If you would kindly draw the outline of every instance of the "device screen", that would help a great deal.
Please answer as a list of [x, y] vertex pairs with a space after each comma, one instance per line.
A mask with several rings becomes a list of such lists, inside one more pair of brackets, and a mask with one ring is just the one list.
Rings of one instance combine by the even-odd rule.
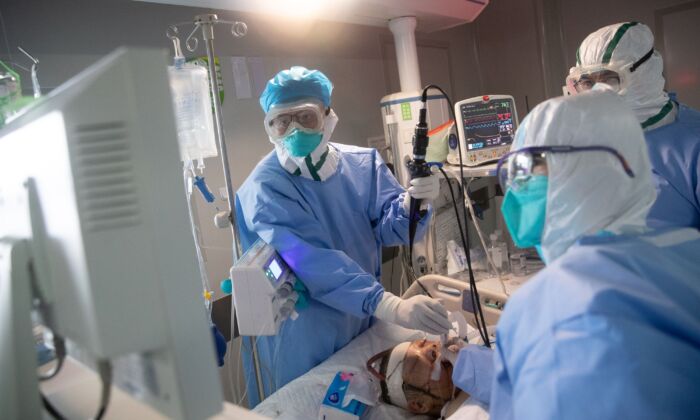
[[282, 269], [279, 263], [276, 259], [273, 258], [270, 263], [268, 267], [269, 271], [271, 272], [275, 279], [279, 279], [282, 273]]
[[513, 105], [511, 99], [495, 99], [485, 102], [478, 102], [462, 104], [460, 108], [466, 142], [468, 150], [475, 150], [498, 146], [508, 145], [512, 143], [514, 134], [513, 113]]

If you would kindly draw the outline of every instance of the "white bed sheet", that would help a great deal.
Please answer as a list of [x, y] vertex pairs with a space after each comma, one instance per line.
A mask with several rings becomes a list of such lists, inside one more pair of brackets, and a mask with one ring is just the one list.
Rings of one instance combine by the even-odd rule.
[[[328, 359], [302, 376], [287, 384], [258, 405], [253, 411], [274, 419], [287, 420], [312, 420], [317, 418], [320, 405], [328, 386], [339, 370], [363, 371], [367, 360], [372, 356], [401, 342], [414, 340], [426, 337], [426, 333], [406, 329], [379, 321], [378, 322]], [[363, 416], [363, 420], [395, 420], [403, 419], [420, 420], [430, 418], [425, 416], [418, 416], [400, 408], [381, 403], [377, 407], [371, 407]], [[469, 398], [450, 419], [471, 420], [483, 420], [488, 419], [487, 409]], [[427, 336], [432, 339], [438, 339], [434, 336]]]

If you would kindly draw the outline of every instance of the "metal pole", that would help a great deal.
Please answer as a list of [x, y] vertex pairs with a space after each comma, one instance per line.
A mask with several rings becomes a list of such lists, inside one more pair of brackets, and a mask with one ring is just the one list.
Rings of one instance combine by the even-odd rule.
[[214, 110], [214, 118], [216, 123], [215, 132], [216, 137], [221, 154], [226, 187], [227, 191], [227, 199], [229, 208], [232, 234], [233, 236], [233, 249], [234, 263], [241, 257], [241, 249], [239, 236], [237, 230], [237, 223], [235, 215], [235, 194], [233, 190], [229, 163], [224, 131], [223, 122], [219, 92], [219, 85], [216, 72], [215, 58], [213, 41], [214, 37], [213, 25], [218, 21], [217, 15], [213, 14], [206, 15], [197, 15], [194, 22], [201, 27], [206, 49], [211, 92]]
[[[235, 209], [234, 193], [232, 185], [227, 149], [225, 139], [219, 92], [219, 86], [216, 72], [214, 48], [213, 42], [214, 38], [213, 26], [218, 20], [217, 15], [213, 14], [195, 15], [195, 24], [202, 28], [202, 33], [206, 48], [212, 100], [214, 107], [214, 117], [216, 121], [215, 133], [221, 154], [228, 199], [229, 215], [233, 239], [233, 253], [234, 263], [239, 260], [241, 253], [241, 249], [240, 240], [237, 229], [237, 223], [234, 209]], [[256, 340], [252, 337], [252, 355], [256, 379], [259, 401], [264, 400], [265, 396], [264, 391], [259, 357]]]

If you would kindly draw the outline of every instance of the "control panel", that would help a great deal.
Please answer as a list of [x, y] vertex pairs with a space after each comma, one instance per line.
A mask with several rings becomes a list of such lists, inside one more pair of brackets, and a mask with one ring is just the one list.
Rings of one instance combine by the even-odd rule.
[[463, 162], [464, 166], [476, 166], [484, 163], [496, 161], [510, 150], [518, 123], [517, 113], [513, 96], [504, 95], [485, 95], [460, 101], [455, 104], [455, 114], [457, 118], [458, 142], [450, 144], [450, 150], [447, 161], [452, 164], [459, 164], [459, 152], [457, 148], [461, 148]]

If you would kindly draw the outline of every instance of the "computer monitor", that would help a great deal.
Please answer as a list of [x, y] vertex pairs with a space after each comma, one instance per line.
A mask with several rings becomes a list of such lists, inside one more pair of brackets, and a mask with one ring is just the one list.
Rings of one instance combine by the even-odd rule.
[[[48, 327], [97, 359], [111, 360], [116, 384], [171, 418], [205, 418], [222, 411], [222, 396], [212, 339], [201, 294], [196, 254], [187, 212], [165, 53], [158, 50], [119, 49], [62, 85], [3, 128], [0, 132], [0, 237], [4, 246], [20, 238], [27, 242], [37, 280], [32, 292], [45, 301]], [[33, 356], [34, 347], [11, 327], [13, 315], [23, 320], [13, 325], [26, 325], [26, 316], [0, 311], [0, 343], [12, 343], [16, 351], [0, 351], [0, 357], [19, 357], [18, 346], [24, 345]], [[11, 293], [10, 269], [0, 273], [0, 293]], [[20, 371], [17, 375], [35, 375], [34, 371]], [[0, 256], [0, 267], [9, 260]], [[7, 296], [0, 296], [0, 303], [7, 301]], [[29, 366], [25, 359], [19, 366]]]

